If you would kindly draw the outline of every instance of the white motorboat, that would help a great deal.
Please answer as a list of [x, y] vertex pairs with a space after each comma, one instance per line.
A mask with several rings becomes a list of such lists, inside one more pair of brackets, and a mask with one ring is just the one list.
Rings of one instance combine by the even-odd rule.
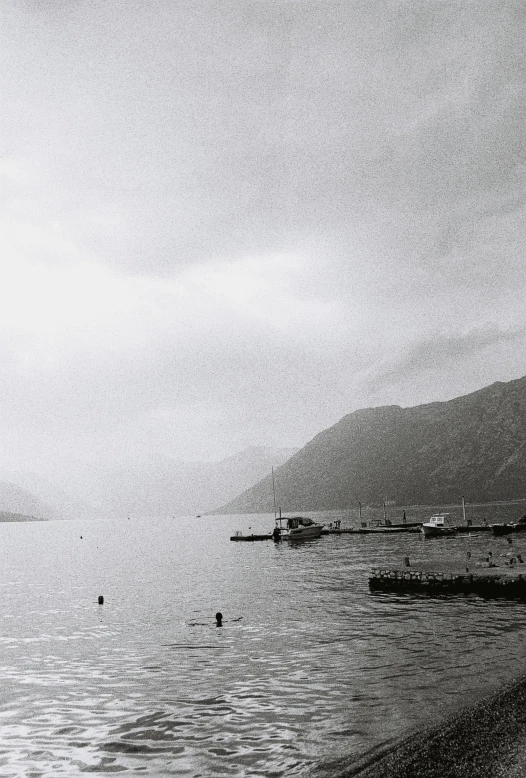
[[309, 518], [300, 516], [290, 517], [282, 517], [281, 515], [275, 520], [276, 524], [272, 536], [275, 541], [287, 540], [292, 541], [320, 538], [324, 525], [316, 522]]
[[428, 521], [423, 523], [420, 531], [425, 538], [430, 537], [448, 536], [457, 534], [456, 528], [450, 525], [447, 518], [448, 514], [437, 514], [430, 517]]
[[275, 527], [272, 533], [272, 539], [277, 542], [284, 540], [295, 541], [320, 538], [324, 525], [320, 524], [309, 518], [300, 516], [288, 517], [282, 517], [281, 508], [279, 508], [279, 517], [276, 513], [276, 494], [274, 476], [274, 468], [272, 468], [272, 477], [274, 508]]

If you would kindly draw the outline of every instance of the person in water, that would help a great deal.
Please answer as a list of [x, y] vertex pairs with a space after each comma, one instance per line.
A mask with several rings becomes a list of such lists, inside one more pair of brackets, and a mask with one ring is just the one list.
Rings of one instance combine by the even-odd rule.
[[[210, 622], [206, 621], [190, 621], [186, 622], [188, 626], [192, 627], [199, 626], [210, 626]], [[223, 627], [223, 616], [221, 612], [217, 612], [215, 615], [216, 627]], [[240, 622], [243, 618], [243, 616], [238, 616], [238, 617], [227, 619], [224, 623], [235, 623]]]

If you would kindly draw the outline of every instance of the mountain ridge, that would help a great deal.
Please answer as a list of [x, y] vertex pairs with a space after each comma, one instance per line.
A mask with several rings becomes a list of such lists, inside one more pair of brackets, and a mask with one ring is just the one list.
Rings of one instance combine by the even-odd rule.
[[56, 518], [52, 507], [33, 493], [11, 480], [0, 480], [0, 513], [7, 515], [18, 515], [23, 517], [44, 518]]
[[[487, 501], [522, 498], [526, 491], [526, 376], [509, 382], [497, 382], [460, 397], [403, 408], [399, 404], [360, 409], [346, 415], [334, 425], [322, 431], [275, 471], [277, 502], [287, 510], [327, 510], [353, 507], [360, 501], [365, 504], [380, 503], [387, 498], [400, 505], [456, 503], [463, 492], [472, 500]], [[215, 509], [213, 513], [252, 513], [273, 511], [272, 479], [267, 476], [231, 501]]]

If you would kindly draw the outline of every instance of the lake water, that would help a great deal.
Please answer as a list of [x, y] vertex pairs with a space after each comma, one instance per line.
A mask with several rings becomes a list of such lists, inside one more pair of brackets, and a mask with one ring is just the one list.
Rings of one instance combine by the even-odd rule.
[[[273, 517], [213, 517], [0, 524], [0, 775], [5, 776], [73, 776], [84, 772], [163, 776], [293, 776], [339, 755], [359, 755], [376, 745], [451, 712], [525, 670], [526, 604], [475, 598], [439, 599], [369, 593], [367, 575], [372, 564], [400, 564], [406, 554], [413, 560], [484, 554], [491, 549], [495, 557], [509, 550], [507, 540], [484, 535], [424, 541], [417, 535], [365, 536], [331, 536], [303, 544], [233, 543], [228, 539], [235, 530], [269, 531]], [[471, 520], [519, 517], [523, 506], [467, 507]], [[356, 520], [355, 513], [319, 514], [326, 522], [341, 517], [344, 525]], [[408, 511], [408, 518], [424, 518], [431, 510]], [[225, 625], [217, 629], [213, 615], [220, 609]], [[515, 550], [526, 546], [516, 535]]]

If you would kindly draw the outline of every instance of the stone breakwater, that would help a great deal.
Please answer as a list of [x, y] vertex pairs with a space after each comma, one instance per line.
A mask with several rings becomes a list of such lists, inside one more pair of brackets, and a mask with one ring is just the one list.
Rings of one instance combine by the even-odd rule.
[[526, 566], [520, 555], [510, 554], [502, 564], [493, 563], [491, 554], [482, 561], [477, 562], [467, 559], [464, 568], [457, 563], [420, 563], [415, 566], [410, 565], [408, 556], [403, 567], [381, 568], [372, 569], [369, 578], [369, 586], [371, 590], [390, 591], [399, 591], [435, 594], [477, 594], [487, 597], [526, 598]]
[[457, 594], [478, 594], [482, 596], [507, 597], [514, 598], [526, 598], [526, 574], [506, 574], [484, 575], [475, 573], [455, 574], [451, 573], [376, 569], [372, 571], [369, 580], [369, 585], [372, 590], [381, 590], [388, 591], [399, 590], [408, 592]]

